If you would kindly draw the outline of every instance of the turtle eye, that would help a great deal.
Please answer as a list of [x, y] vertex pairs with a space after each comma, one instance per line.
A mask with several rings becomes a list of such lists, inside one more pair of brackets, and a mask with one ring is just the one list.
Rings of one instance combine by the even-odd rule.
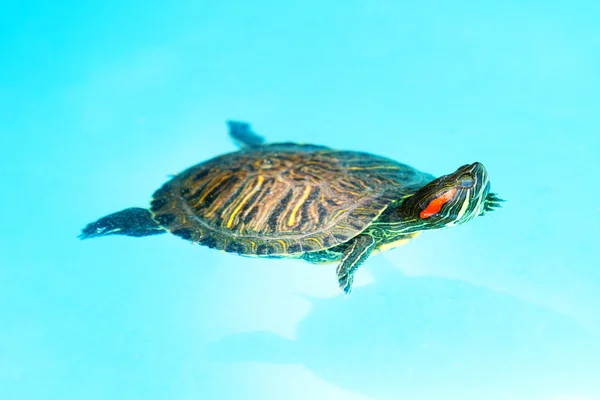
[[457, 183], [459, 187], [464, 188], [470, 188], [474, 186], [475, 182], [472, 176], [468, 174], [464, 174], [466, 175], [463, 175], [459, 178]]

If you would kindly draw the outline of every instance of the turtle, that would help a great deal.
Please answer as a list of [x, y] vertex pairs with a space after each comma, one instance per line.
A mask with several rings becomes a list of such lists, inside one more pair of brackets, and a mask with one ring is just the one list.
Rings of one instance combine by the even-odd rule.
[[139, 237], [169, 232], [193, 243], [243, 256], [275, 258], [297, 258], [316, 264], [337, 263], [336, 272], [339, 286], [346, 295], [350, 293], [355, 272], [370, 255], [400, 246], [423, 231], [456, 226], [498, 208], [503, 200], [491, 192], [488, 172], [480, 162], [463, 165], [451, 174], [436, 177], [386, 157], [360, 151], [338, 150], [320, 145], [286, 142], [269, 144], [246, 122], [227, 120], [230, 136], [240, 149], [221, 155], [195, 165], [174, 176], [154, 193], [149, 208], [132, 207], [109, 215], [87, 225], [78, 237], [85, 239], [116, 234]]

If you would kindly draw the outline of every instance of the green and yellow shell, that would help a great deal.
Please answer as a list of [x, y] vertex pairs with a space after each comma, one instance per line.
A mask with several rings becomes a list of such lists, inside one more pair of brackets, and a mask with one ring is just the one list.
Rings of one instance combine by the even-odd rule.
[[239, 151], [223, 155], [191, 167], [168, 182], [154, 194], [150, 210], [154, 219], [165, 229], [185, 239], [214, 248], [249, 256], [269, 256], [292, 257], [305, 253], [327, 249], [346, 242], [363, 231], [391, 204], [414, 192], [432, 180], [432, 176], [387, 158], [360, 152], [334, 150], [321, 146], [286, 143], [243, 148]]

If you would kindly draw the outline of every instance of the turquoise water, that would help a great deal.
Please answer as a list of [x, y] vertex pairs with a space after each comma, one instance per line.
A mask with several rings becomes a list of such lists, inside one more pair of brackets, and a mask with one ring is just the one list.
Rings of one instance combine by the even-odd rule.
[[[304, 2], [230, 1], [217, 2], [165, 2], [161, 6], [144, 2], [2, 2], [0, 9], [0, 168], [3, 172], [0, 256], [0, 396], [3, 400], [56, 399], [345, 399], [455, 399], [600, 400], [600, 115], [600, 7], [594, 2], [529, 1], [496, 3], [424, 1], [418, 4], [387, 1]], [[347, 297], [338, 293], [333, 266], [315, 266], [298, 261], [247, 259], [193, 245], [169, 235], [143, 238], [111, 237], [81, 242], [76, 237], [83, 226], [101, 216], [131, 206], [147, 206], [151, 193], [172, 175], [195, 163], [236, 148], [227, 136], [225, 119], [247, 120], [270, 141], [299, 141], [381, 154], [436, 175], [450, 173], [462, 164], [481, 161], [491, 174], [492, 189], [507, 201], [502, 209], [457, 228], [425, 233], [404, 247], [371, 258], [357, 274], [354, 292]]]

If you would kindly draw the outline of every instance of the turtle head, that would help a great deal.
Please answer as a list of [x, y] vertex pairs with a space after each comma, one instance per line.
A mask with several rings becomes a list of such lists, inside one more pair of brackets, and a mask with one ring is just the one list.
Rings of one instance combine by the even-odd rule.
[[420, 189], [413, 195], [402, 202], [401, 211], [409, 219], [418, 225], [420, 230], [450, 227], [467, 222], [478, 216], [499, 206], [502, 201], [494, 194], [489, 192], [490, 188], [489, 176], [484, 166], [478, 162], [462, 166], [453, 173], [439, 177]]

